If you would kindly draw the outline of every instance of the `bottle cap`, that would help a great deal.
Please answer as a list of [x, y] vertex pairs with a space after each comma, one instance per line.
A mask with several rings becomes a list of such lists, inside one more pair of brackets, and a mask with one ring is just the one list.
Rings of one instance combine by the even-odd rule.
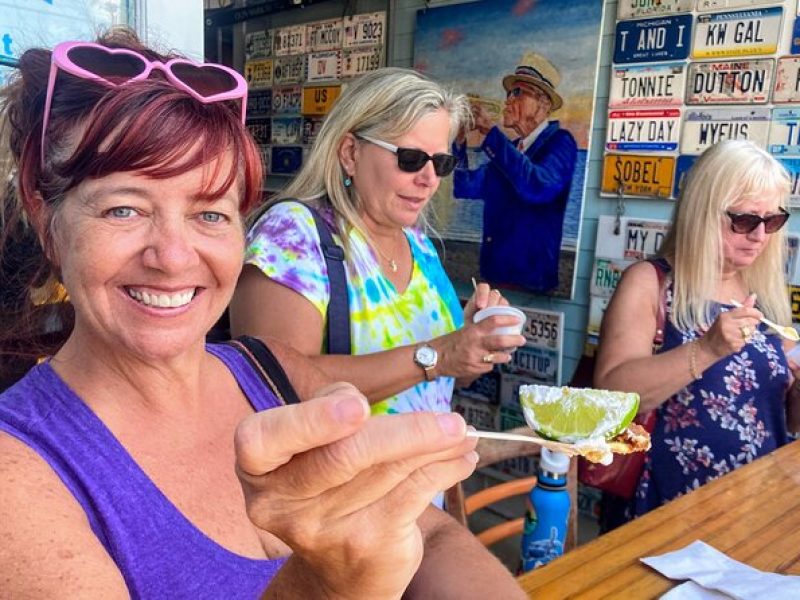
[[553, 451], [546, 448], [542, 448], [540, 458], [540, 470], [547, 471], [556, 474], [566, 474], [569, 469], [569, 457], [565, 454]]

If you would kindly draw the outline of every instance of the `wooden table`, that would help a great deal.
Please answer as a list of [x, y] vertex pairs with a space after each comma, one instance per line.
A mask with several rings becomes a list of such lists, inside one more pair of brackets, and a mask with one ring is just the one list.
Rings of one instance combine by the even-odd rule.
[[800, 440], [753, 462], [589, 543], [569, 552], [546, 566], [520, 576], [518, 580], [529, 597], [550, 600], [565, 598], [657, 598], [680, 582], [673, 582], [641, 563], [639, 558], [677, 550], [696, 540], [702, 540], [731, 557], [759, 569], [779, 573], [800, 575]]

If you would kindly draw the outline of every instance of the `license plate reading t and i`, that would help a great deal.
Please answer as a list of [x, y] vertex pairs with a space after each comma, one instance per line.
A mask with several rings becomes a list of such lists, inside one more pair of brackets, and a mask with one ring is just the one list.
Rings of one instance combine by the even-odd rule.
[[621, 188], [623, 195], [666, 198], [670, 197], [675, 161], [674, 156], [659, 156], [607, 154], [604, 158], [602, 189], [603, 194], [617, 195]]

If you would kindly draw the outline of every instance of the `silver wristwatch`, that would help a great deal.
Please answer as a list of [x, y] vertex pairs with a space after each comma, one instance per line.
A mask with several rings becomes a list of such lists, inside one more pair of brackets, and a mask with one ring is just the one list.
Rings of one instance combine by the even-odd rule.
[[414, 362], [423, 369], [426, 381], [432, 381], [435, 379], [433, 371], [437, 364], [438, 358], [438, 353], [434, 348], [427, 344], [423, 344], [415, 349], [414, 354]]

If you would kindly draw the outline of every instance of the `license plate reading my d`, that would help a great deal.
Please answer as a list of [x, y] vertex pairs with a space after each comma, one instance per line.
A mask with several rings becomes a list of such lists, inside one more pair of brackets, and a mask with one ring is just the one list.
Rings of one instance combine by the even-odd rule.
[[668, 17], [630, 21], [621, 21], [617, 23], [615, 37], [615, 45], [613, 62], [617, 64], [682, 60], [688, 57], [691, 41], [692, 15], [679, 15]]
[[607, 154], [604, 158], [602, 191], [607, 194], [617, 195], [620, 184], [624, 195], [634, 196], [668, 198], [670, 195], [675, 162], [675, 158], [671, 156], [658, 156]]

